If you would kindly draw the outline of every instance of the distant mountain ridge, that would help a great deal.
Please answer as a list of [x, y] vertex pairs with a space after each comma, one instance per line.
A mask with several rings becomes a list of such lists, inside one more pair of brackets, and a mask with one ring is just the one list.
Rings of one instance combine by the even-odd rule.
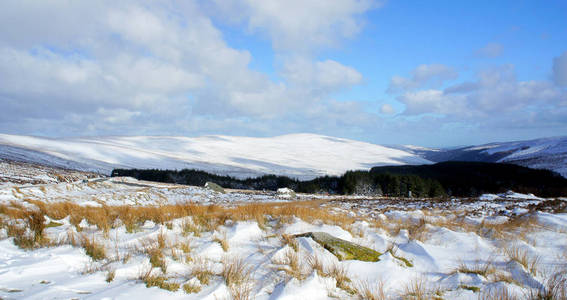
[[522, 141], [489, 143], [488, 144], [447, 149], [434, 149], [409, 146], [400, 146], [396, 148], [413, 153], [433, 162], [456, 161], [487, 162], [509, 163], [536, 169], [547, 169], [558, 173], [567, 178], [567, 136], [561, 137], [553, 137]]
[[215, 174], [244, 178], [271, 174], [306, 180], [325, 175], [340, 175], [349, 170], [368, 170], [374, 166], [416, 165], [447, 161], [504, 162], [532, 168], [552, 170], [567, 178], [567, 137], [555, 137], [513, 142], [506, 142], [446, 149], [435, 149], [409, 145], [405, 146], [385, 146], [340, 138], [311, 134], [294, 134], [265, 138], [241, 137], [216, 135], [199, 137], [151, 136], [64, 138], [59, 139], [0, 134], [0, 158], [35, 163], [51, 166], [110, 174], [114, 168], [161, 169], [196, 169]]
[[182, 137], [147, 136], [68, 138], [57, 139], [0, 134], [0, 158], [29, 162], [33, 162], [60, 167], [97, 172], [109, 175], [113, 169], [119, 168], [158, 169], [197, 169], [220, 175], [228, 175], [239, 178], [255, 177], [267, 174], [281, 175], [304, 180], [326, 175], [340, 175], [349, 170], [361, 169], [366, 170], [378, 165], [386, 165], [427, 164], [431, 162], [417, 155], [398, 149], [352, 140], [312, 134], [295, 134], [266, 138], [224, 136]]

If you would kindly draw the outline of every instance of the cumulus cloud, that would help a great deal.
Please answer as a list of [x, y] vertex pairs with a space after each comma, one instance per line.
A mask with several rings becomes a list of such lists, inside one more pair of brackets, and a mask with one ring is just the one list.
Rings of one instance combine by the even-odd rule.
[[337, 89], [346, 88], [358, 84], [362, 81], [362, 75], [357, 71], [351, 67], [345, 66], [334, 60], [327, 60], [314, 62], [305, 58], [297, 57], [297, 58], [286, 61], [281, 72], [282, 76], [291, 84], [295, 86], [301, 86], [317, 90], [322, 90], [330, 92]]
[[[369, 10], [380, 6], [379, 2], [372, 0], [338, 0], [334, 1], [318, 0], [299, 0], [277, 1], [251, 0], [215, 0], [216, 8], [223, 16], [235, 21], [244, 22], [250, 31], [263, 33], [270, 39], [275, 49], [279, 51], [286, 51], [307, 53], [323, 47], [336, 46], [341, 40], [350, 38], [360, 32], [363, 24], [361, 15]], [[233, 12], [239, 12], [236, 16]]]
[[501, 44], [495, 43], [488, 43], [488, 44], [481, 48], [475, 51], [475, 55], [479, 57], [485, 57], [492, 58], [497, 57], [502, 55], [503, 51], [503, 47]]
[[[275, 48], [298, 54], [286, 56], [278, 73], [282, 80], [273, 80], [267, 74], [250, 69], [251, 53], [244, 49], [234, 49], [228, 45], [200, 1], [154, 1], [142, 4], [136, 1], [90, 1], [66, 2], [45, 0], [36, 2], [4, 1], [0, 6], [0, 127], [7, 132], [53, 135], [119, 134], [198, 134], [207, 133], [278, 134], [302, 125], [303, 131], [310, 129], [309, 120], [329, 115], [328, 123], [348, 118], [356, 121], [354, 114], [364, 114], [364, 108], [348, 101], [342, 103], [350, 107], [340, 115], [335, 113], [336, 104], [329, 94], [360, 83], [363, 77], [357, 70], [333, 60], [314, 61], [305, 51], [327, 46], [356, 34], [361, 28], [360, 15], [374, 5], [370, 1], [339, 1], [332, 4], [314, 1], [303, 3], [312, 8], [307, 15], [295, 15], [298, 3], [274, 2], [232, 1], [228, 4], [246, 8], [245, 20], [252, 30], [265, 32], [274, 40], [282, 40]], [[306, 22], [306, 30], [293, 33], [300, 22]], [[299, 43], [301, 50], [289, 48], [300, 38], [307, 43]], [[273, 17], [277, 11], [283, 15]]]
[[408, 78], [399, 76], [392, 77], [387, 91], [391, 93], [417, 89], [427, 86], [436, 87], [441, 86], [446, 81], [455, 79], [458, 77], [458, 73], [448, 66], [441, 64], [422, 64], [415, 68], [411, 73], [411, 77]]
[[553, 81], [559, 86], [563, 86], [563, 87], [567, 86], [567, 50], [560, 55], [560, 56], [553, 59]]
[[567, 93], [558, 88], [548, 81], [517, 81], [513, 66], [509, 65], [482, 71], [477, 74], [476, 81], [462, 83], [447, 87], [445, 90], [431, 89], [407, 92], [396, 98], [405, 105], [404, 116], [414, 116], [430, 114], [461, 122], [482, 122], [496, 127], [516, 123], [515, 126], [522, 126], [526, 124], [517, 120], [530, 119], [532, 124], [540, 120], [542, 125], [551, 114], [566, 113]]

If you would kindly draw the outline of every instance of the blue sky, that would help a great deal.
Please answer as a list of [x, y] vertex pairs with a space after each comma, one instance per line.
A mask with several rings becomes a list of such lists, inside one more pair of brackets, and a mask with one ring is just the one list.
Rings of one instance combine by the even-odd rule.
[[49, 136], [135, 135], [176, 135], [195, 136], [209, 134], [268, 136], [304, 132], [323, 134], [383, 144], [413, 144], [427, 146], [449, 146], [563, 135], [567, 132], [567, 1], [436, 1], [306, 0], [272, 1], [258, 0], [164, 1], [145, 2], [127, 1], [68, 2], [64, 1], [3, 1], [0, 5], [0, 107], [0, 131], [6, 133]]

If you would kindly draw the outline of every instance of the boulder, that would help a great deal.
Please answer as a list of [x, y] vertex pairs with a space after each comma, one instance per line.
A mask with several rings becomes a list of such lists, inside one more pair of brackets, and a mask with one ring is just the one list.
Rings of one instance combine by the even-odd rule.
[[292, 189], [288, 188], [281, 188], [277, 189], [277, 196], [280, 198], [288, 199], [292, 199], [296, 198], [296, 194]]
[[298, 234], [294, 237], [307, 237], [312, 239], [334, 255], [340, 260], [358, 260], [362, 261], [375, 262], [380, 260], [379, 258], [381, 253], [366, 247], [341, 239], [324, 232], [306, 232], [308, 233]]
[[215, 183], [211, 182], [206, 182], [205, 184], [205, 188], [219, 193], [225, 193], [225, 190], [219, 185]]

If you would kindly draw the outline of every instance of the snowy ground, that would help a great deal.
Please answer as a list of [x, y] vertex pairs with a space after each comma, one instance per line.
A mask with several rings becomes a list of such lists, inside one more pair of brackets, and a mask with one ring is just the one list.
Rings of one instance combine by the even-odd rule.
[[[566, 291], [567, 227], [564, 199], [544, 199], [522, 194], [485, 195], [479, 199], [426, 200], [376, 199], [298, 195], [299, 199], [283, 199], [272, 193], [232, 191], [222, 194], [198, 187], [143, 182], [128, 178], [104, 178], [44, 184], [6, 185], [0, 186], [0, 299], [7, 299], [292, 299], [480, 299], [493, 299], [505, 290], [521, 298], [552, 290], [551, 283]], [[378, 262], [368, 262], [353, 260], [341, 261], [313, 240], [305, 237], [286, 239], [290, 235], [306, 232], [321, 232], [374, 249], [382, 254]], [[21, 213], [38, 205], [46, 202], [44, 221], [46, 227], [35, 249], [22, 250], [22, 236], [36, 238], [30, 230], [33, 218]], [[108, 216], [117, 213], [113, 222], [106, 229], [95, 219], [102, 211]], [[134, 223], [130, 223], [135, 209], [156, 208], [151, 213], [160, 212], [160, 222], [148, 211], [141, 212]], [[63, 217], [61, 203], [74, 203], [67, 216]], [[98, 258], [93, 245], [103, 247], [104, 255]], [[180, 213], [183, 207], [192, 213]]]

